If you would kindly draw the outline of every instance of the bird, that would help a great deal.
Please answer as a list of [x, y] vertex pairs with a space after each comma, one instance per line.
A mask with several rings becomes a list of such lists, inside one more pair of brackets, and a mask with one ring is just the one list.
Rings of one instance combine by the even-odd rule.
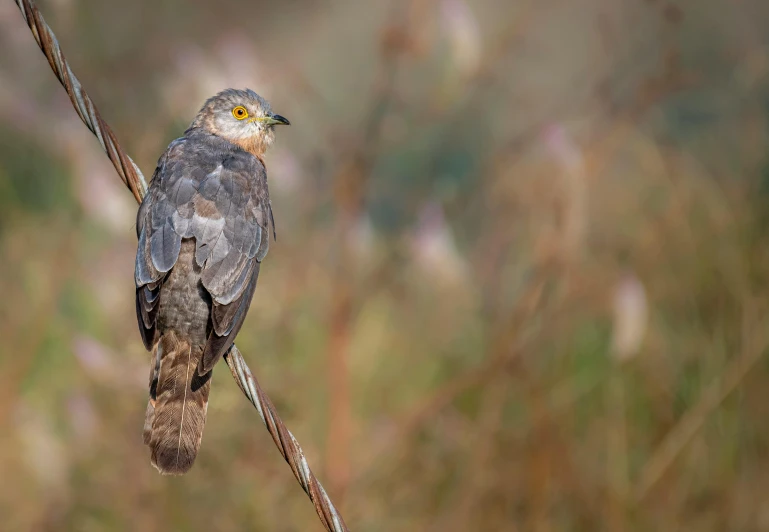
[[150, 448], [152, 465], [162, 474], [181, 475], [191, 470], [201, 444], [213, 367], [228, 352], [245, 319], [254, 294], [261, 263], [268, 253], [270, 237], [276, 239], [275, 223], [269, 195], [264, 155], [275, 139], [275, 126], [290, 124], [288, 119], [272, 112], [269, 102], [250, 89], [225, 89], [206, 101], [182, 137], [172, 141], [159, 160], [137, 215], [136, 229], [138, 241], [135, 268], [136, 306], [138, 326], [145, 348], [151, 352], [149, 394], [143, 433], [144, 443]]

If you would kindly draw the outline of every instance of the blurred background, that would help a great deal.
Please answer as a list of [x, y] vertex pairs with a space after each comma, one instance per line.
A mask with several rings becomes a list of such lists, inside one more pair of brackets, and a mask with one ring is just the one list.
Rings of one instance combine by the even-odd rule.
[[[238, 344], [353, 531], [769, 530], [769, 304], [769, 4], [764, 0], [465, 0], [327, 1], [39, 0], [76, 73], [123, 144], [149, 178], [167, 144], [182, 133], [206, 98], [226, 87], [251, 87], [291, 120], [266, 158], [278, 231]], [[90, 133], [82, 126], [12, 1], [0, 3], [0, 461], [2, 530], [321, 530], [311, 505], [223, 364], [216, 368], [203, 445], [194, 469], [182, 479], [158, 476], [141, 441], [149, 366], [134, 320], [135, 204]]]

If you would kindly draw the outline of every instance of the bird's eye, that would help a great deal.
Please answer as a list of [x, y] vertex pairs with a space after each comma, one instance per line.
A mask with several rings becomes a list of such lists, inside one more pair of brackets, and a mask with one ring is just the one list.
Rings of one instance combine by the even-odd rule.
[[232, 111], [233, 116], [238, 120], [242, 120], [248, 117], [248, 113], [244, 106], [236, 106]]

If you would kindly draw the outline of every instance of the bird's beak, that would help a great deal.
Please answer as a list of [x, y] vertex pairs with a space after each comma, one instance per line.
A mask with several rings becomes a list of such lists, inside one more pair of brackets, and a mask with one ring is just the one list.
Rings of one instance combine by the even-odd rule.
[[282, 116], [277, 114], [273, 114], [265, 117], [264, 122], [267, 125], [290, 125], [289, 120]]

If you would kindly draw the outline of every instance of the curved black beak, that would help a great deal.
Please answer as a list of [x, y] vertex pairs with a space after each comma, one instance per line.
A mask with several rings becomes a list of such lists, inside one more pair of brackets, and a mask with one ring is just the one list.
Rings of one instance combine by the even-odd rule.
[[290, 125], [290, 123], [288, 119], [280, 115], [276, 114], [273, 114], [269, 117], [270, 121], [270, 125]]

